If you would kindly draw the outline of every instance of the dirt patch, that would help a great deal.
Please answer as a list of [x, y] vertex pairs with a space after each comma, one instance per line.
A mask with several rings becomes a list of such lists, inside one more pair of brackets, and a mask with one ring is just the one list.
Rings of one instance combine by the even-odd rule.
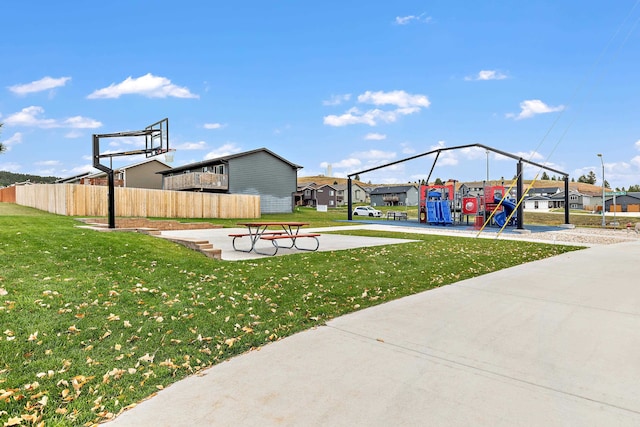
[[[186, 223], [173, 220], [151, 220], [144, 218], [123, 218], [119, 219], [116, 219], [115, 224], [116, 229], [153, 229], [162, 231], [171, 230], [213, 229], [218, 228], [222, 228], [222, 226], [205, 222]], [[103, 218], [86, 218], [78, 220], [88, 225], [104, 227], [108, 227], [108, 220]]]

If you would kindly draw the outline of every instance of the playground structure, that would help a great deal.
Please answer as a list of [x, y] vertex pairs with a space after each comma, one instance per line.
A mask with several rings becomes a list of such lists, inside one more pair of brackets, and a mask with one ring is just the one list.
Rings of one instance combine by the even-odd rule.
[[[458, 146], [440, 148], [389, 163], [364, 170], [353, 172], [347, 176], [347, 192], [348, 220], [352, 220], [352, 178], [376, 170], [389, 167], [429, 155], [435, 155], [432, 167], [426, 180], [428, 182], [437, 163], [440, 154], [451, 150], [472, 149], [481, 149], [487, 152], [487, 156], [491, 152], [509, 159], [516, 161], [516, 171], [514, 183], [509, 189], [515, 187], [516, 196], [514, 201], [504, 196], [497, 200], [494, 193], [492, 199], [486, 190], [483, 199], [484, 205], [483, 216], [486, 220], [481, 224], [482, 229], [492, 221], [498, 225], [501, 221], [503, 226], [514, 222], [518, 230], [524, 230], [524, 219], [523, 202], [526, 192], [524, 188], [523, 170], [524, 164], [561, 175], [564, 181], [564, 223], [569, 226], [569, 174], [565, 172], [525, 159], [520, 156], [481, 144], [470, 144]], [[428, 205], [426, 201], [438, 202], [447, 201], [451, 202], [449, 213], [456, 211], [458, 197], [452, 190], [451, 197], [447, 194], [445, 199], [442, 190], [438, 199], [436, 190], [429, 201], [429, 191], [426, 191], [424, 199], [424, 219], [426, 223], [429, 215], [428, 206], [434, 206], [432, 219], [442, 220], [442, 224], [446, 224], [443, 203]], [[492, 204], [495, 210], [488, 211]], [[475, 202], [480, 207], [480, 199]], [[422, 219], [422, 212], [419, 212], [419, 218]], [[503, 186], [501, 195], [505, 195]], [[475, 221], [478, 221], [478, 214]], [[438, 217], [438, 207], [440, 216]], [[451, 224], [454, 222], [452, 217]]]
[[469, 224], [470, 217], [474, 218], [473, 223], [476, 228], [480, 228], [486, 223], [490, 225], [494, 224], [500, 227], [517, 225], [517, 205], [515, 201], [506, 197], [504, 185], [484, 185], [482, 195], [473, 196], [456, 193], [455, 180], [445, 185], [421, 185], [419, 191], [419, 222], [431, 225], [442, 225]]

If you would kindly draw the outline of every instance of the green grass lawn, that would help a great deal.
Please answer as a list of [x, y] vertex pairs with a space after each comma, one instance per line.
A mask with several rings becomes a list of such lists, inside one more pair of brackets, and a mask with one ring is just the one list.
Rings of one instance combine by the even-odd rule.
[[[0, 202], [0, 425], [32, 425], [46, 420], [46, 425], [90, 425], [104, 420], [182, 378], [237, 355], [350, 312], [471, 277], [577, 249], [573, 247], [513, 241], [375, 232], [375, 236], [406, 237], [420, 241], [414, 243], [330, 252], [309, 253], [236, 262], [217, 261], [163, 239], [129, 232], [100, 232], [76, 227], [77, 220]], [[338, 225], [312, 210], [302, 210], [288, 216], [270, 216], [265, 219], [293, 219], [311, 222], [313, 226]]]

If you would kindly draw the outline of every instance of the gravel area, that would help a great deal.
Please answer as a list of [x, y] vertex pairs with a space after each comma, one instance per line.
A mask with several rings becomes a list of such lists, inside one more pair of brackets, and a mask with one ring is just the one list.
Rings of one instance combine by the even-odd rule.
[[[631, 241], [640, 241], [640, 235], [633, 230], [626, 230], [585, 228], [576, 228], [563, 230], [547, 232], [522, 234], [522, 238], [528, 240], [574, 244], [588, 246], [613, 244]], [[510, 238], [515, 233], [510, 233]]]

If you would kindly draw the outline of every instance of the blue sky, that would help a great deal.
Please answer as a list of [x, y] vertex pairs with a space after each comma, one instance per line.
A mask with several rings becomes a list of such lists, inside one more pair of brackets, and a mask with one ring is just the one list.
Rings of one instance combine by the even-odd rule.
[[[600, 183], [602, 166], [596, 153], [603, 153], [606, 179], [614, 189], [640, 183], [640, 88], [637, 69], [640, 50], [640, 7], [637, 0], [601, 1], [486, 1], [482, 2], [422, 1], [259, 1], [215, 2], [123, 1], [93, 2], [64, 0], [59, 2], [10, 2], [3, 6], [0, 30], [0, 122], [4, 123], [0, 139], [9, 149], [0, 156], [0, 170], [65, 177], [92, 170], [92, 134], [137, 130], [168, 116], [175, 166], [227, 154], [264, 147], [303, 167], [300, 176], [331, 173], [337, 177], [439, 148], [481, 143], [563, 171], [575, 178], [594, 170]], [[481, 150], [459, 150], [442, 153], [431, 177], [467, 181], [487, 178], [487, 154]], [[361, 176], [362, 180], [377, 183], [402, 183], [427, 178], [434, 157], [425, 157]], [[491, 155], [488, 160], [489, 179], [512, 178], [516, 172], [515, 162]], [[141, 137], [103, 143], [105, 150], [126, 151], [141, 148]], [[137, 163], [141, 158], [115, 157], [114, 165]], [[531, 179], [539, 170], [528, 168], [524, 174]]]

